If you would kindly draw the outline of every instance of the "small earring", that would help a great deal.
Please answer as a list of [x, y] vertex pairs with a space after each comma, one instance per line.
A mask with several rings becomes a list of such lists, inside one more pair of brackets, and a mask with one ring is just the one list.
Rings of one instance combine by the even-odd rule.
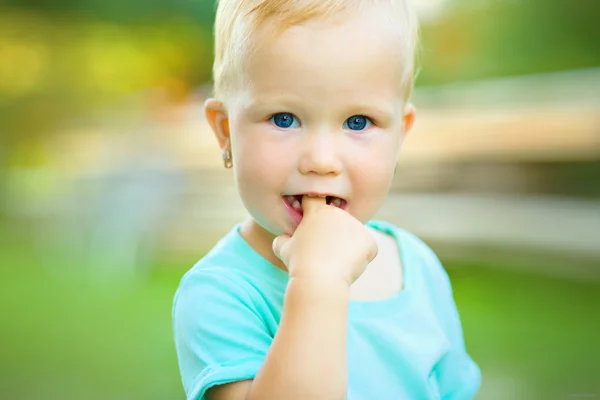
[[231, 168], [232, 166], [232, 158], [229, 149], [224, 149], [222, 153], [222, 157], [224, 162], [224, 167], [227, 168]]

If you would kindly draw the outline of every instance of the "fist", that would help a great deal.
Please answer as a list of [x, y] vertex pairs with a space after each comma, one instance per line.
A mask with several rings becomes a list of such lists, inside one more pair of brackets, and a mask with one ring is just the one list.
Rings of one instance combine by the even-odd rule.
[[373, 260], [377, 254], [377, 245], [368, 228], [357, 219], [342, 209], [326, 204], [326, 198], [304, 196], [302, 200], [303, 218], [294, 233], [292, 237], [285, 235], [275, 238], [273, 245], [274, 254], [286, 265], [291, 278], [298, 278], [318, 280], [341, 280], [349, 286], [363, 273], [369, 262]]

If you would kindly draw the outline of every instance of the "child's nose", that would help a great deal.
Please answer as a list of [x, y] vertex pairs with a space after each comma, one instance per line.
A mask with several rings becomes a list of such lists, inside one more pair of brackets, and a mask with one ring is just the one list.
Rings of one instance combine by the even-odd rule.
[[312, 173], [320, 175], [339, 175], [342, 170], [342, 162], [339, 153], [340, 149], [336, 141], [335, 135], [327, 134], [315, 134], [307, 137], [303, 144], [301, 151], [301, 155], [299, 167], [301, 174], [307, 174]]

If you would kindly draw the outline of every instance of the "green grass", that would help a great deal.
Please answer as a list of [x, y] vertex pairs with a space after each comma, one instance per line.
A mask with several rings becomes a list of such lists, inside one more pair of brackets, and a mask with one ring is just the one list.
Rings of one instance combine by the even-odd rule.
[[[133, 287], [97, 285], [83, 274], [73, 275], [69, 280], [48, 274], [48, 263], [42, 263], [32, 250], [21, 242], [4, 235], [0, 243], [0, 303], [5, 308], [1, 310], [0, 359], [0, 399], [183, 399], [183, 395], [171, 331], [171, 301], [180, 277], [196, 258], [186, 256], [177, 262], [157, 261], [151, 277]], [[598, 362], [600, 355], [598, 336], [599, 284], [586, 284], [501, 269], [484, 268], [478, 264], [448, 263], [469, 352], [482, 368], [484, 379], [480, 399], [536, 399], [567, 398], [571, 395], [600, 394]], [[64, 267], [75, 258], [63, 257], [56, 267]]]
[[3, 257], [3, 265], [9, 265], [1, 270], [0, 301], [5, 307], [2, 313], [0, 380], [0, 398], [15, 399], [171, 399], [184, 398], [179, 378], [170, 322], [171, 300], [183, 269], [159, 262], [155, 274], [146, 281], [133, 287], [114, 290], [107, 284], [97, 285], [79, 276], [67, 281], [53, 277], [37, 264], [21, 263], [22, 257]]
[[[600, 349], [598, 345], [600, 300], [600, 285], [596, 282], [586, 283], [542, 276], [533, 273], [519, 272], [511, 265], [511, 271], [483, 268], [479, 265], [460, 265], [448, 264], [454, 288], [455, 296], [461, 315], [468, 350], [481, 367], [484, 377], [480, 398], [555, 399], [591, 395], [600, 396]], [[495, 393], [496, 389], [508, 391], [506, 395], [501, 396]]]

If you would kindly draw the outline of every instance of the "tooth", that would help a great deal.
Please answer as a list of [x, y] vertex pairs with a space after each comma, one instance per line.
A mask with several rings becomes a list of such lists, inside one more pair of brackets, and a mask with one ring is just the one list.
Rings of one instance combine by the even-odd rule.
[[332, 202], [333, 205], [339, 208], [340, 206], [341, 208], [342, 203], [342, 199], [338, 198], [335, 198]]
[[290, 204], [295, 200], [295, 197], [292, 195], [288, 195], [287, 194], [286, 199]]
[[295, 199], [292, 202], [291, 200], [291, 204], [294, 209], [298, 211], [302, 211], [302, 207], [299, 201]]

